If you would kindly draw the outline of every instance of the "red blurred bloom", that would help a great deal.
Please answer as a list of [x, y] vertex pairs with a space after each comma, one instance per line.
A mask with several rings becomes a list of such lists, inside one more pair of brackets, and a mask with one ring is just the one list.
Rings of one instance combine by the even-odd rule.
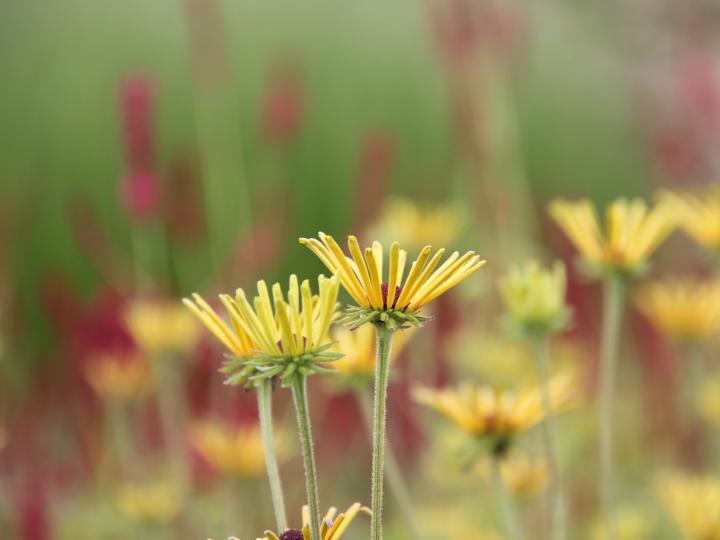
[[154, 175], [146, 170], [136, 170], [126, 175], [121, 184], [121, 199], [124, 207], [129, 214], [139, 220], [145, 220], [150, 218], [157, 213], [160, 201], [159, 190], [159, 186]]
[[291, 64], [285, 64], [271, 74], [269, 83], [264, 95], [263, 112], [263, 126], [265, 134], [270, 142], [281, 143], [287, 143], [295, 138], [302, 125], [304, 109], [304, 94], [301, 76], [298, 68]]

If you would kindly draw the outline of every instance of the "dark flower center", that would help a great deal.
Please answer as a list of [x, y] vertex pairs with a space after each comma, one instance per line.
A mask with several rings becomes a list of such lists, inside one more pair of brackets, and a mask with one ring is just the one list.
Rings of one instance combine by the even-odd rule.
[[[384, 283], [381, 285], [381, 289], [383, 301], [383, 305], [384, 309], [388, 309], [388, 290], [389, 286], [388, 283]], [[395, 287], [395, 292], [392, 299], [390, 306], [391, 309], [394, 309], [397, 299], [401, 296], [402, 288], [398, 286]]]
[[304, 540], [304, 536], [301, 530], [295, 529], [288, 529], [279, 536], [280, 540]]

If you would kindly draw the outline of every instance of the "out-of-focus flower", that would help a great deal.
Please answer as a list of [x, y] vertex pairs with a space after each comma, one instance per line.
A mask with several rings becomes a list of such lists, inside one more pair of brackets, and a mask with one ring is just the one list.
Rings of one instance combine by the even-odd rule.
[[100, 398], [107, 400], [130, 400], [140, 398], [147, 394], [152, 386], [152, 379], [148, 364], [142, 357], [135, 353], [116, 354], [110, 353], [100, 353], [90, 358], [84, 368], [84, 375], [87, 381]]
[[[335, 362], [334, 366], [341, 376], [349, 380], [359, 379], [365, 382], [374, 375], [376, 359], [376, 331], [373, 325], [365, 325], [353, 331], [346, 328], [336, 327], [333, 331], [333, 337], [336, 343], [334, 349], [343, 354], [342, 358]], [[415, 328], [410, 328], [397, 334], [394, 339], [391, 351], [391, 361], [398, 356], [414, 333]]]
[[175, 482], [164, 480], [145, 483], [128, 483], [117, 490], [115, 498], [116, 508], [126, 517], [134, 521], [143, 522], [168, 523], [174, 520], [180, 513], [184, 500], [184, 493], [180, 486]]
[[720, 428], [720, 376], [704, 377], [699, 383], [695, 395], [695, 407], [699, 414], [714, 428]]
[[[338, 514], [336, 507], [331, 507], [323, 518], [320, 532], [321, 540], [339, 540], [360, 511], [370, 515], [370, 510], [359, 503], [354, 503], [344, 512]], [[302, 517], [303, 524], [302, 529], [289, 529], [279, 534], [269, 530], [264, 532], [264, 540], [310, 540], [310, 516], [308, 506], [303, 506]]]
[[[528, 497], [543, 491], [548, 486], [549, 475], [546, 461], [537, 458], [533, 459], [524, 454], [516, 454], [512, 453], [503, 457], [500, 463], [500, 470], [504, 483], [510, 491], [519, 496]], [[491, 464], [489, 460], [483, 460], [478, 465], [481, 476], [487, 481], [491, 481]]]
[[[654, 522], [648, 513], [635, 508], [621, 507], [616, 513], [617, 540], [649, 540], [653, 537], [654, 529]], [[607, 540], [609, 537], [606, 532], [605, 524], [604, 520], [598, 520], [593, 525], [591, 532], [591, 536], [592, 540]]]
[[382, 239], [396, 239], [401, 244], [413, 249], [420, 249], [427, 244], [438, 245], [447, 245], [452, 243], [458, 236], [461, 226], [461, 210], [455, 205], [450, 204], [422, 207], [407, 199], [393, 198], [386, 203], [380, 218], [373, 228], [373, 235]]
[[[486, 385], [480, 387], [465, 382], [457, 389], [437, 390], [418, 386], [414, 391], [414, 397], [417, 401], [438, 411], [467, 433], [478, 437], [491, 439], [494, 449], [499, 453], [504, 452], [512, 438], [519, 433], [530, 429], [543, 420], [544, 411], [539, 387], [534, 386], [515, 392]], [[549, 383], [550, 398], [552, 411], [558, 413], [567, 410], [575, 405], [578, 397], [577, 385], [574, 377], [565, 372], [552, 377]]]
[[600, 269], [628, 274], [636, 274], [644, 269], [649, 258], [676, 226], [676, 219], [665, 205], [657, 205], [650, 210], [642, 199], [618, 199], [609, 205], [606, 212], [605, 233], [601, 231], [600, 221], [593, 205], [589, 200], [585, 199], [575, 202], [560, 200], [554, 200], [549, 207], [550, 214], [572, 242], [586, 261]]
[[274, 309], [266, 283], [262, 280], [257, 283], [258, 294], [251, 305], [242, 289], [237, 289], [235, 298], [228, 295], [219, 296], [232, 320], [233, 332], [198, 295], [194, 295], [195, 304], [187, 299], [183, 300], [220, 340], [233, 350], [237, 357], [226, 362], [223, 371], [230, 374], [227, 380], [228, 385], [248, 382], [250, 376], [253, 380], [281, 376], [284, 384], [289, 384], [296, 373], [304, 374], [333, 371], [321, 365], [341, 357], [338, 353], [327, 351], [333, 346], [328, 337], [329, 326], [337, 318], [336, 305], [339, 283], [337, 276], [328, 279], [322, 275], [318, 277], [319, 295], [312, 295], [309, 281], [305, 280], [299, 287], [297, 276], [291, 275], [286, 302], [279, 282], [272, 286]]
[[165, 355], [180, 355], [188, 353], [197, 343], [199, 338], [199, 328], [193, 317], [179, 302], [173, 301], [147, 300], [136, 300], [128, 306], [126, 314], [126, 321], [128, 329], [137, 346], [152, 358]]
[[669, 339], [679, 342], [690, 342], [712, 338], [720, 329], [720, 280], [700, 281], [674, 279], [644, 284], [636, 293], [634, 297], [636, 307]]
[[[257, 424], [233, 426], [225, 422], [205, 420], [196, 423], [190, 430], [190, 436], [191, 444], [204, 459], [216, 470], [225, 474], [246, 477], [260, 477], [266, 474], [263, 441], [260, 429]], [[284, 438], [279, 434], [275, 434], [274, 439], [275, 447], [279, 458], [284, 455]]]
[[669, 212], [677, 216], [679, 227], [702, 247], [713, 252], [720, 251], [720, 186], [716, 185], [701, 193], [678, 193], [666, 191], [659, 194], [660, 204], [666, 206]]
[[290, 64], [286, 64], [272, 74], [265, 93], [263, 107], [264, 130], [267, 137], [271, 142], [287, 142], [295, 138], [302, 125], [303, 113], [303, 90], [302, 81], [298, 68]]
[[146, 220], [154, 216], [158, 210], [160, 199], [160, 195], [158, 181], [156, 177], [152, 172], [145, 170], [135, 170], [126, 174], [122, 180], [120, 187], [120, 194], [122, 203], [128, 214], [139, 220]]
[[662, 479], [659, 486], [659, 492], [660, 498], [666, 510], [687, 540], [720, 540], [720, 479], [712, 476], [693, 476], [681, 474], [675, 474]]
[[569, 310], [565, 303], [566, 285], [566, 277], [565, 268], [562, 262], [558, 261], [553, 265], [552, 270], [543, 268], [537, 261], [531, 261], [522, 266], [518, 266], [512, 269], [500, 279], [499, 288], [509, 319], [516, 326], [528, 332], [543, 334], [561, 329], [567, 324], [569, 317]]
[[483, 265], [483, 261], [472, 250], [461, 256], [455, 251], [443, 264], [436, 268], [446, 250], [440, 248], [431, 259], [432, 246], [425, 246], [412, 265], [407, 278], [403, 281], [407, 253], [395, 242], [391, 245], [387, 281], [384, 281], [383, 266], [383, 246], [377, 241], [362, 254], [356, 236], [348, 236], [348, 247], [351, 257], [347, 257], [335, 240], [330, 236], [320, 232], [320, 240], [301, 238], [300, 242], [312, 250], [333, 273], [338, 273], [343, 286], [357, 304], [357, 308], [351, 307], [348, 311], [348, 321], [356, 327], [368, 322], [387, 325], [392, 328], [405, 326], [409, 323], [417, 325], [423, 322], [423, 318], [418, 316], [420, 309], [437, 297], [459, 283]]

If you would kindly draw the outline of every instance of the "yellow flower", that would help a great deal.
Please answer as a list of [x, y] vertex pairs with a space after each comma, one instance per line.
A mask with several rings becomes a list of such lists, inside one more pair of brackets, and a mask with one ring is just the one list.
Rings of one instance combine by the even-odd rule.
[[[364, 325], [353, 331], [346, 328], [336, 327], [332, 333], [335, 340], [335, 350], [343, 354], [343, 358], [336, 361], [333, 365], [344, 378], [366, 378], [374, 376], [376, 357], [375, 353], [376, 345], [376, 331], [373, 325]], [[390, 360], [398, 356], [414, 333], [415, 328], [410, 328], [397, 334], [393, 341]]]
[[[521, 497], [529, 497], [542, 491], [548, 486], [549, 475], [546, 461], [537, 458], [531, 459], [526, 455], [509, 454], [500, 461], [500, 470], [504, 483], [510, 491]], [[479, 463], [479, 472], [484, 479], [489, 481], [491, 477], [491, 464], [489, 460], [484, 460]]]
[[425, 246], [411, 266], [407, 278], [403, 281], [407, 254], [395, 241], [390, 248], [387, 276], [383, 272], [383, 247], [378, 241], [366, 248], [363, 255], [355, 236], [348, 236], [348, 249], [351, 256], [347, 256], [332, 237], [319, 232], [320, 240], [301, 238], [300, 242], [312, 250], [331, 271], [339, 274], [342, 285], [358, 305], [356, 327], [366, 322], [384, 323], [394, 327], [396, 322], [400, 326], [408, 322], [415, 324], [422, 322], [415, 316], [421, 308], [480, 268], [485, 263], [472, 250], [461, 256], [455, 251], [441, 266], [437, 266], [446, 250], [440, 249], [431, 258], [432, 246]]
[[183, 492], [176, 483], [169, 481], [156, 482], [137, 484], [128, 484], [122, 487], [117, 491], [115, 499], [116, 506], [121, 513], [129, 519], [141, 522], [148, 522], [167, 523], [172, 521], [179, 515], [184, 499]]
[[191, 315], [175, 301], [136, 300], [128, 306], [125, 316], [128, 329], [138, 347], [152, 357], [163, 355], [179, 355], [189, 352], [197, 343], [199, 336], [199, 328]]
[[666, 206], [669, 212], [676, 216], [681, 229], [701, 246], [712, 251], [720, 249], [720, 187], [716, 185], [701, 193], [677, 193], [666, 191], [659, 194], [660, 203]]
[[704, 340], [710, 338], [720, 330], [720, 280], [700, 281], [674, 279], [649, 283], [641, 287], [634, 296], [635, 306], [665, 335], [670, 339], [677, 342]]
[[219, 295], [231, 321], [232, 328], [220, 318], [198, 294], [193, 295], [193, 301], [184, 298], [184, 303], [196, 314], [222, 343], [237, 357], [227, 362], [224, 371], [232, 374], [227, 381], [230, 385], [245, 381], [252, 375], [253, 380], [281, 375], [287, 383], [296, 371], [304, 375], [317, 371], [328, 371], [315, 363], [336, 360], [339, 356], [335, 353], [326, 352], [332, 345], [328, 338], [329, 327], [337, 316], [338, 277], [327, 278], [321, 274], [318, 279], [319, 295], [312, 295], [309, 281], [305, 279], [299, 287], [297, 278], [294, 274], [290, 278], [286, 302], [279, 282], [272, 286], [272, 303], [269, 290], [264, 280], [257, 282], [258, 294], [250, 304], [243, 289], [237, 289], [235, 298], [228, 295]]
[[660, 483], [659, 490], [661, 500], [667, 512], [673, 519], [684, 536], [688, 540], [720, 540], [720, 478], [709, 476], [693, 476], [677, 474], [664, 478]]
[[712, 377], [706, 377], [700, 382], [695, 395], [695, 406], [698, 412], [713, 428], [720, 428], [720, 378], [716, 376]]
[[375, 235], [383, 238], [396, 239], [404, 245], [419, 249], [428, 243], [438, 245], [446, 245], [453, 242], [457, 237], [461, 227], [460, 210], [456, 205], [450, 204], [422, 207], [407, 199], [399, 198], [393, 198], [388, 201], [378, 222], [373, 228]]
[[558, 261], [554, 264], [552, 270], [546, 270], [536, 261], [530, 261], [523, 266], [519, 266], [512, 269], [500, 280], [499, 288], [504, 304], [509, 316], [519, 325], [527, 330], [543, 332], [560, 329], [566, 324], [569, 316], [568, 309], [565, 303], [566, 285], [566, 279], [565, 268], [562, 262]]
[[[420, 403], [439, 411], [466, 432], [472, 435], [492, 438], [503, 443], [516, 434], [531, 428], [543, 420], [544, 412], [540, 390], [537, 386], [532, 386], [518, 392], [514, 392], [490, 386], [475, 386], [465, 382], [457, 389], [436, 390], [428, 388], [419, 387], [414, 390], [414, 398]], [[566, 410], [575, 404], [576, 394], [574, 378], [565, 372], [552, 377], [549, 384], [551, 404], [554, 413]]]
[[147, 362], [136, 354], [121, 355], [120, 354], [100, 354], [90, 359], [84, 367], [84, 375], [86, 380], [100, 398], [108, 400], [130, 400], [142, 397], [147, 394], [152, 386], [152, 378]]
[[[370, 514], [370, 510], [359, 503], [354, 503], [345, 512], [338, 514], [335, 507], [330, 508], [322, 521], [320, 533], [321, 540], [339, 540], [359, 512]], [[289, 529], [280, 534], [268, 530], [264, 532], [264, 537], [256, 540], [278, 540], [282, 537], [283, 540], [310, 540], [310, 516], [308, 506], [303, 506], [302, 517], [303, 525], [302, 529]]]
[[646, 203], [640, 199], [618, 199], [609, 205], [606, 215], [606, 233], [602, 232], [598, 216], [591, 202], [586, 199], [575, 202], [556, 200], [550, 204], [549, 211], [551, 215], [587, 261], [606, 269], [633, 273], [641, 270], [651, 255], [674, 229], [677, 221], [664, 205], [658, 205], [651, 209], [647, 208]]
[[[194, 424], [190, 431], [190, 440], [192, 445], [198, 452], [214, 469], [225, 474], [246, 477], [259, 477], [264, 476], [266, 472], [262, 434], [258, 425], [240, 426], [234, 427], [224, 422], [205, 420]], [[282, 458], [283, 438], [279, 434], [275, 434], [274, 439], [278, 455]]]
[[[653, 522], [648, 513], [632, 508], [620, 508], [616, 513], [617, 540], [649, 540], [654, 531]], [[608, 536], [606, 532], [605, 524], [605, 520], [599, 520], [593, 524], [591, 533], [592, 540], [607, 540]]]

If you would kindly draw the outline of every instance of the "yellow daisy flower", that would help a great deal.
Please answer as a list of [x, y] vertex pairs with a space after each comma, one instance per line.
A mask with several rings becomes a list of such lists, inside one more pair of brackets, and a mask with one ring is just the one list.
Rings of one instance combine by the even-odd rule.
[[650, 210], [642, 199], [617, 199], [607, 208], [605, 225], [606, 233], [602, 232], [599, 218], [592, 204], [587, 198], [576, 202], [561, 200], [553, 201], [549, 207], [549, 213], [588, 262], [601, 268], [632, 274], [641, 271], [649, 258], [676, 226], [676, 220], [665, 205], [658, 205]]
[[150, 370], [146, 361], [136, 354], [125, 355], [109, 354], [100, 354], [90, 360], [84, 367], [84, 376], [88, 383], [99, 397], [106, 400], [130, 400], [140, 398], [147, 395], [152, 386], [152, 379]]
[[[202, 457], [216, 470], [225, 474], [243, 477], [262, 477], [266, 474], [264, 449], [262, 435], [259, 425], [239, 426], [234, 427], [224, 422], [209, 420], [204, 420], [196, 423], [191, 427], [189, 435], [191, 444]], [[285, 438], [276, 433], [273, 438], [277, 457], [282, 458]]]
[[[345, 355], [332, 365], [344, 379], [356, 379], [366, 380], [374, 375], [376, 359], [375, 353], [376, 345], [376, 328], [371, 325], [365, 325], [355, 330], [351, 330], [337, 326], [333, 331], [335, 342], [334, 350]], [[396, 335], [390, 355], [390, 361], [397, 357], [401, 352], [414, 333], [415, 328], [410, 328]]]
[[658, 198], [661, 204], [665, 205], [670, 213], [677, 216], [679, 227], [702, 247], [712, 251], [720, 250], [720, 186], [716, 185], [703, 192], [695, 193], [679, 193], [667, 191], [660, 193]]
[[693, 476], [678, 474], [665, 477], [660, 483], [659, 490], [660, 498], [666, 510], [687, 540], [720, 540], [720, 478], [709, 476]]
[[[416, 387], [413, 393], [415, 400], [436, 410], [445, 416], [466, 432], [475, 436], [492, 439], [498, 452], [507, 450], [507, 444], [512, 437], [535, 426], [544, 419], [544, 411], [540, 389], [534, 386], [515, 392], [486, 385], [478, 387], [465, 382], [457, 389], [436, 390], [424, 387]], [[552, 377], [549, 384], [550, 397], [552, 410], [556, 413], [566, 410], [575, 405], [577, 394], [574, 378], [565, 372]]]
[[182, 489], [175, 483], [171, 481], [161, 481], [139, 484], [127, 484], [123, 486], [116, 492], [115, 503], [118, 510], [126, 517], [134, 521], [143, 522], [170, 523], [178, 516], [182, 508], [184, 498]]
[[350, 256], [346, 255], [332, 237], [320, 232], [320, 240], [301, 238], [300, 243], [310, 248], [332, 272], [339, 274], [341, 283], [359, 307], [349, 313], [356, 327], [367, 322], [384, 324], [391, 328], [409, 323], [418, 324], [424, 320], [417, 316], [420, 309], [437, 297], [462, 281], [485, 263], [472, 251], [461, 255], [456, 251], [438, 267], [445, 250], [440, 248], [431, 258], [432, 246], [425, 246], [412, 264], [404, 282], [407, 253], [395, 241], [390, 248], [387, 276], [383, 270], [384, 247], [376, 241], [362, 252], [355, 236], [349, 236], [347, 244]]
[[199, 329], [197, 323], [187, 311], [175, 301], [143, 300], [136, 300], [128, 306], [125, 316], [127, 327], [133, 339], [140, 349], [151, 357], [162, 355], [175, 355], [187, 353], [196, 345], [199, 337]]
[[[338, 514], [336, 507], [331, 507], [323, 519], [320, 531], [321, 540], [339, 540], [359, 512], [363, 512], [369, 514], [370, 510], [359, 503], [354, 503], [344, 512]], [[280, 534], [268, 530], [264, 532], [264, 537], [256, 540], [310, 540], [310, 516], [308, 506], [303, 506], [302, 519], [303, 525], [302, 529], [289, 529]]]
[[[546, 460], [536, 458], [532, 459], [528, 455], [511, 453], [503, 458], [500, 462], [500, 470], [503, 481], [510, 491], [520, 497], [528, 497], [541, 492], [548, 486], [549, 474]], [[477, 467], [482, 478], [487, 481], [491, 481], [491, 462], [483, 459]]]
[[634, 296], [635, 305], [652, 324], [671, 340], [679, 342], [690, 342], [707, 339], [715, 335], [720, 329], [720, 280], [704, 281], [673, 279], [674, 280], [658, 281], [643, 285]]

